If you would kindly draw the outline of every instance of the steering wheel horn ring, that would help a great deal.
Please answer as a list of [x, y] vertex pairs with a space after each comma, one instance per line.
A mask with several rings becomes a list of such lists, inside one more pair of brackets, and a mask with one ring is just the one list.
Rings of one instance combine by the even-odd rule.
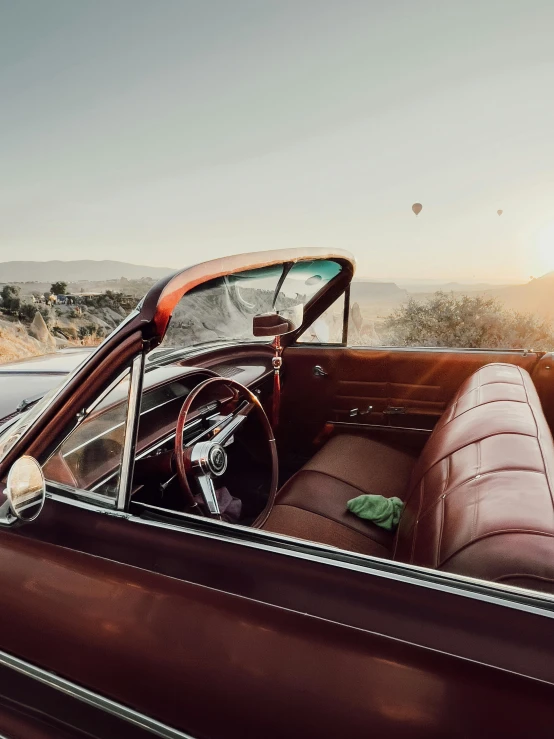
[[[195, 513], [199, 511], [204, 514], [217, 519], [222, 519], [213, 478], [219, 478], [225, 473], [228, 463], [228, 455], [223, 445], [230, 440], [242, 425], [251, 411], [255, 410], [265, 432], [270, 453], [271, 463], [271, 480], [268, 498], [264, 509], [251, 525], [255, 528], [260, 528], [266, 520], [273, 507], [277, 490], [278, 478], [278, 468], [276, 444], [271, 426], [259, 399], [249, 389], [232, 379], [219, 377], [213, 377], [204, 381], [191, 391], [184, 403], [178, 417], [175, 440], [175, 456], [178, 480], [185, 495], [187, 504]], [[215, 429], [207, 429], [206, 434], [211, 433], [211, 438], [199, 440], [190, 447], [183, 446], [183, 434], [193, 403], [197, 402], [198, 396], [208, 389], [216, 388], [222, 384], [231, 390], [237, 405], [232, 413], [223, 418]], [[200, 491], [203, 504], [198, 504], [198, 497], [193, 494], [189, 480], [193, 480]]]

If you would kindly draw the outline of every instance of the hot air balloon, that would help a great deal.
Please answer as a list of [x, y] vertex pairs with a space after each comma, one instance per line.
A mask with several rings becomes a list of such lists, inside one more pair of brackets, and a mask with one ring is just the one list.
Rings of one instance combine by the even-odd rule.
[[412, 206], [412, 210], [417, 217], [419, 213], [420, 213], [422, 209], [422, 205], [419, 203], [414, 203]]
[[503, 210], [502, 209], [498, 209], [500, 210], [497, 210], [497, 215], [500, 216], [503, 214]]

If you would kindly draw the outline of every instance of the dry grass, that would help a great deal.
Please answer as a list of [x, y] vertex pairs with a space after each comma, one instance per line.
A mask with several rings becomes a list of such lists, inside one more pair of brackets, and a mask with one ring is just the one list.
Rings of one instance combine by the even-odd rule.
[[34, 356], [38, 356], [49, 351], [40, 344], [40, 343], [29, 336], [25, 328], [20, 324], [13, 324], [6, 322], [0, 321], [0, 363], [12, 361]]

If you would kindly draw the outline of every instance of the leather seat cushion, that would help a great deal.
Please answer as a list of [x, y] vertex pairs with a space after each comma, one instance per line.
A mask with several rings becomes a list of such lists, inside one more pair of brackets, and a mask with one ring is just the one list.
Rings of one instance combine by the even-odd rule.
[[554, 469], [554, 443], [529, 373], [517, 366], [505, 364], [490, 364], [480, 369], [463, 384], [434, 431], [414, 469], [397, 535], [395, 559], [423, 566], [479, 578], [530, 586], [554, 590], [554, 505], [552, 473]]
[[[411, 455], [366, 438], [349, 435], [333, 437], [313, 459], [283, 487], [265, 527], [270, 530], [373, 556], [390, 557], [393, 548], [396, 560], [456, 574], [554, 592], [554, 444], [534, 384], [526, 371], [512, 364], [485, 365], [464, 382], [436, 426], [417, 462]], [[406, 502], [393, 546], [393, 535], [347, 512], [346, 501], [365, 492], [399, 497]]]
[[399, 450], [390, 445], [352, 434], [341, 434], [330, 438], [323, 448], [315, 454], [302, 469], [318, 472], [332, 477], [358, 489], [357, 494], [378, 494], [387, 497], [398, 496], [401, 500], [405, 498], [410, 477], [418, 455]]
[[393, 534], [350, 513], [346, 508], [347, 501], [362, 494], [379, 494], [388, 497], [404, 497], [417, 457], [389, 446], [360, 436], [341, 435], [332, 438], [302, 469], [287, 482], [278, 494], [275, 506], [263, 528], [269, 530], [375, 556], [391, 557], [394, 540]]

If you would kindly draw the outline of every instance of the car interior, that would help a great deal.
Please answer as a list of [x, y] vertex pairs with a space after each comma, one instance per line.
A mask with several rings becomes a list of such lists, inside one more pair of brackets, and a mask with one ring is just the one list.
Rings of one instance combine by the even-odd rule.
[[[298, 335], [292, 343], [257, 341], [202, 346], [192, 353], [158, 348], [146, 359], [130, 506], [133, 514], [169, 520], [194, 515], [353, 552], [464, 576], [551, 592], [554, 588], [554, 501], [551, 484], [554, 456], [551, 428], [554, 406], [551, 384], [551, 355], [529, 351], [482, 351], [411, 348], [358, 347], [308, 342]], [[114, 505], [124, 436], [124, 421], [130, 373], [122, 375], [85, 420], [56, 447], [43, 467], [48, 482], [69, 494], [84, 490], [102, 505]], [[402, 511], [397, 529], [389, 531], [348, 511], [347, 502], [363, 494], [402, 500]], [[240, 300], [253, 310], [252, 300], [243, 292]]]

